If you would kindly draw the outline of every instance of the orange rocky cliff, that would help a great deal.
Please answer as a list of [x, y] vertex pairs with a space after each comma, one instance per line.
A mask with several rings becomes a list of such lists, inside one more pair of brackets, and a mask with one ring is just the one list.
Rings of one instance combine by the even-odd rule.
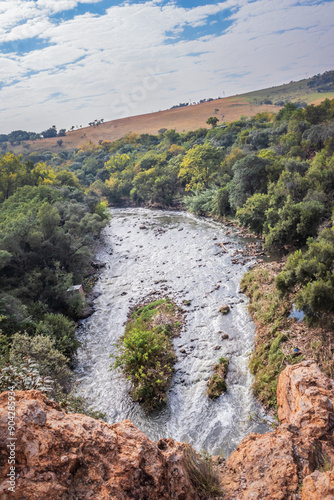
[[[200, 500], [188, 474], [183, 454], [183, 445], [170, 439], [163, 439], [154, 444], [129, 421], [111, 425], [79, 414], [66, 414], [59, 406], [37, 391], [16, 392], [16, 470], [17, 476], [15, 493], [8, 492], [8, 411], [7, 407], [8, 393], [0, 395], [0, 499], [18, 499], [125, 500]], [[254, 434], [247, 436], [226, 462], [217, 457], [225, 500], [334, 500], [334, 473], [331, 469], [334, 462], [334, 441], [333, 437], [334, 421], [334, 383], [323, 375], [313, 361], [305, 361], [297, 365], [287, 367], [281, 375], [278, 387], [279, 418], [282, 424], [273, 432], [262, 435]]]

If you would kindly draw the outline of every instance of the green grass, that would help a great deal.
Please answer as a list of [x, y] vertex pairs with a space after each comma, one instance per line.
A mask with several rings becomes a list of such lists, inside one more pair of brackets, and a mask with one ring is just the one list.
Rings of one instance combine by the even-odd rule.
[[294, 82], [252, 92], [239, 96], [243, 98], [251, 104], [259, 104], [259, 102], [267, 99], [271, 100], [274, 105], [276, 101], [296, 102], [302, 102], [311, 103], [318, 99], [330, 99], [334, 98], [334, 90], [331, 92], [318, 92], [313, 88], [307, 86], [308, 79], [304, 79], [296, 82]]
[[250, 358], [250, 369], [254, 377], [253, 389], [260, 401], [268, 408], [277, 408], [277, 389], [278, 379], [281, 372], [287, 364], [296, 364], [302, 360], [303, 356], [285, 356], [282, 350], [282, 346], [287, 339], [286, 331], [288, 314], [291, 309], [291, 304], [284, 302], [279, 298], [274, 281], [275, 275], [267, 270], [260, 267], [247, 272], [244, 276], [241, 282], [241, 290], [245, 292], [250, 299], [249, 310], [257, 327], [257, 336], [255, 349]]

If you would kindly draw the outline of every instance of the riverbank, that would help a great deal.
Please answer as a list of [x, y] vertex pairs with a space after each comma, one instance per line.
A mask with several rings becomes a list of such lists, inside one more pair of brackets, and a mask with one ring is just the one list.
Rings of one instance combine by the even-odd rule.
[[328, 377], [332, 378], [334, 374], [333, 346], [334, 342], [333, 319], [328, 316], [327, 323], [315, 327], [309, 325], [303, 321], [299, 321], [291, 315], [293, 308], [293, 296], [291, 295], [283, 299], [279, 297], [275, 284], [275, 278], [283, 269], [285, 261], [261, 263], [246, 273], [241, 280], [240, 288], [250, 298], [249, 311], [256, 326], [255, 337], [255, 347], [250, 359], [250, 369], [255, 378], [253, 386], [255, 394], [265, 407], [275, 412], [277, 408], [277, 384], [280, 373], [289, 365], [293, 365], [305, 359], [312, 359], [316, 361], [320, 368]]
[[[90, 400], [93, 407], [105, 413], [108, 421], [113, 423], [128, 418], [153, 440], [168, 436], [183, 442], [187, 440], [199, 450], [203, 449], [210, 453], [229, 455], [249, 432], [265, 432], [268, 428], [261, 419], [250, 419], [248, 415], [261, 414], [261, 409], [251, 391], [252, 377], [248, 368], [249, 354], [253, 349], [254, 327], [246, 308], [245, 299], [239, 292], [241, 278], [248, 266], [255, 262], [255, 257], [241, 255], [249, 249], [245, 246], [253, 243], [243, 238], [232, 228], [207, 218], [199, 218], [189, 213], [141, 208], [111, 208], [112, 217], [103, 234], [104, 244], [95, 258], [106, 264], [94, 289], [99, 295], [95, 302], [95, 314], [83, 322], [78, 334], [82, 344], [78, 357], [78, 391]], [[129, 311], [150, 293], [152, 298], [167, 296], [186, 311], [186, 328], [173, 341], [177, 359], [168, 396], [168, 401], [163, 410], [150, 416], [145, 409], [129, 397], [130, 385], [117, 370], [110, 370], [110, 354], [115, 354], [114, 344], [123, 334]], [[206, 396], [207, 384], [213, 372], [213, 368], [223, 356], [230, 361], [226, 380], [227, 392], [213, 401]], [[219, 311], [223, 304], [229, 304], [230, 313], [224, 316]]]

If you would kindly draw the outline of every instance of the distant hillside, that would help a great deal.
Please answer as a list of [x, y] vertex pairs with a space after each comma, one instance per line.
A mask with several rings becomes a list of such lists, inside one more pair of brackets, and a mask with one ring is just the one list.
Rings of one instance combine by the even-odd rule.
[[216, 116], [219, 120], [219, 124], [236, 120], [242, 116], [251, 117], [260, 112], [267, 111], [276, 113], [288, 102], [298, 103], [302, 106], [313, 103], [317, 104], [327, 98], [334, 98], [334, 70], [311, 78], [279, 86], [247, 93], [231, 97], [217, 99], [193, 105], [179, 107], [157, 112], [114, 120], [95, 126], [90, 126], [69, 132], [63, 137], [61, 147], [57, 143], [60, 137], [55, 137], [30, 141], [23, 141], [20, 145], [8, 146], [14, 153], [29, 153], [33, 151], [47, 151], [58, 152], [65, 149], [74, 149], [89, 141], [95, 144], [103, 140], [114, 141], [131, 132], [139, 134], [145, 133], [158, 134], [160, 129], [174, 129], [178, 132], [183, 132], [203, 127], [211, 128], [205, 123], [210, 116]]
[[310, 78], [273, 87], [248, 93], [243, 95], [249, 103], [256, 104], [273, 104], [282, 106], [288, 102], [300, 103], [302, 105], [314, 103], [316, 104], [327, 98], [334, 98], [334, 71], [328, 71], [323, 74], [314, 76]]

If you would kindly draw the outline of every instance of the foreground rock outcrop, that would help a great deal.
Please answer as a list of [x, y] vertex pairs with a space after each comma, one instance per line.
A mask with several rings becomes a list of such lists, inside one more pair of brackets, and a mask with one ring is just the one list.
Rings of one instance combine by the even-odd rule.
[[251, 434], [245, 438], [224, 466], [222, 480], [226, 500], [236, 499], [241, 500], [295, 500], [300, 499], [307, 500], [334, 499], [334, 473], [324, 471], [334, 466], [334, 441], [333, 437], [334, 423], [334, 388], [333, 381], [327, 378], [313, 361], [304, 361], [297, 365], [289, 366], [283, 371], [280, 377], [277, 392], [279, 417], [281, 424], [274, 432], [262, 435]]
[[[38, 391], [16, 392], [16, 486], [15, 493], [8, 492], [8, 392], [0, 396], [0, 499], [40, 500], [61, 499], [82, 500], [86, 499], [103, 500], [199, 500], [198, 493], [189, 475], [184, 456], [184, 445], [165, 438], [154, 444], [129, 421], [111, 425], [78, 414], [66, 414], [61, 408]], [[324, 376], [313, 361], [305, 361], [297, 365], [287, 367], [280, 376], [278, 388], [278, 398], [280, 425], [273, 433], [248, 435], [227, 461], [217, 460], [220, 465], [221, 479], [225, 500], [334, 500], [334, 438], [334, 388], [333, 381]]]
[[16, 470], [17, 476], [15, 494], [8, 491], [7, 475], [9, 471], [8, 458], [7, 392], [0, 395], [0, 466], [1, 474], [0, 499], [39, 500], [67, 499], [80, 500], [105, 500], [152, 499], [199, 500], [183, 464], [182, 445], [166, 438], [154, 444], [128, 420], [112, 425], [79, 414], [66, 414], [61, 408], [38, 391], [33, 391], [16, 392]]

